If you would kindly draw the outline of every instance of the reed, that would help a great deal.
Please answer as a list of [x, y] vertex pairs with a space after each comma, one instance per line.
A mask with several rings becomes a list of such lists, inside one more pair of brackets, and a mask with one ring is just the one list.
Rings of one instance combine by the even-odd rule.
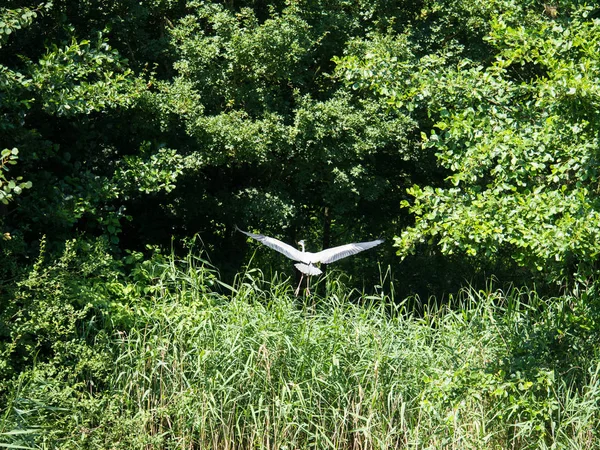
[[[589, 340], [593, 333], [577, 335], [580, 306], [587, 300], [586, 318], [594, 315], [589, 297], [539, 298], [534, 291], [464, 290], [444, 305], [423, 302], [418, 314], [410, 312], [419, 299], [398, 300], [383, 292], [369, 296], [345, 289], [343, 278], [332, 275], [325, 279], [327, 295], [302, 300], [293, 297], [289, 280], [276, 274], [268, 280], [257, 270], [241, 273], [231, 287], [220, 282], [217, 273], [204, 261], [191, 257], [179, 262], [174, 258], [142, 267], [137, 276], [150, 282], [131, 290], [128, 329], [120, 329], [107, 317], [103, 319], [112, 360], [105, 362], [110, 371], [106, 383], [91, 393], [83, 372], [80, 385], [73, 387], [69, 398], [79, 401], [63, 401], [63, 410], [28, 415], [29, 441], [17, 441], [14, 434], [3, 446], [20, 444], [31, 448], [274, 449], [356, 449], [431, 448], [464, 449], [545, 448], [599, 448], [596, 429], [600, 419], [600, 362]], [[3, 410], [1, 431], [16, 433], [18, 422], [15, 417], [23, 398], [30, 398], [50, 386], [65, 390], [66, 386], [29, 376], [9, 395], [10, 405]], [[41, 411], [46, 405], [29, 406]]]

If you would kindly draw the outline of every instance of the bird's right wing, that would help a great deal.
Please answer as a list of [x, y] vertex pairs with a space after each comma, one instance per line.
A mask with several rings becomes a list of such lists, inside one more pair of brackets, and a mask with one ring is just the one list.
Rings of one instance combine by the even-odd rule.
[[237, 230], [250, 237], [258, 241], [264, 245], [277, 251], [283, 254], [287, 257], [295, 261], [301, 261], [299, 262], [310, 263], [306, 259], [306, 254], [298, 250], [290, 245], [283, 242], [277, 239], [269, 237], [264, 235], [247, 232], [240, 229], [236, 227]]
[[346, 257], [374, 247], [385, 241], [381, 240], [376, 240], [374, 241], [357, 243], [353, 243], [331, 248], [322, 251], [314, 254], [312, 260], [313, 263], [319, 262], [322, 263], [330, 263]]

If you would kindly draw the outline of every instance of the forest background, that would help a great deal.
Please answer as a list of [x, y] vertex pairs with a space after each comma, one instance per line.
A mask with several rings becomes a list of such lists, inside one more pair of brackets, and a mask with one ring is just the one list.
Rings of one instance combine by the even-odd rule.
[[[33, 2], [9, 0], [0, 10], [0, 318], [0, 447], [30, 447], [143, 446], [190, 448], [218, 436], [213, 445], [277, 445], [350, 447], [360, 441], [366, 448], [408, 445], [463, 445], [467, 435], [476, 449], [484, 446], [599, 445], [591, 424], [597, 419], [599, 311], [596, 290], [600, 249], [600, 10], [594, 2], [566, 1], [549, 4], [535, 0], [310, 1], [71, 1]], [[422, 337], [436, 332], [415, 355], [448, 338], [440, 325], [449, 319], [456, 340], [480, 349], [481, 364], [476, 370], [455, 354], [414, 362], [400, 429], [377, 426], [386, 436], [379, 445], [373, 430], [361, 423], [333, 432], [328, 426], [351, 421], [315, 413], [319, 424], [293, 416], [281, 430], [272, 415], [260, 416], [256, 397], [235, 400], [228, 416], [200, 423], [162, 408], [174, 403], [159, 378], [148, 375], [136, 407], [130, 389], [138, 369], [116, 371], [125, 354], [136, 355], [146, 368], [166, 367], [165, 358], [145, 354], [147, 336], [176, 336], [173, 324], [209, 313], [228, 323], [240, 314], [240, 302], [248, 302], [263, 332], [273, 307], [290, 320], [270, 325], [289, 338], [300, 324], [326, 334], [325, 322], [343, 310], [349, 329], [395, 330], [399, 322]], [[339, 262], [317, 288], [320, 316], [291, 297], [291, 264], [281, 255], [246, 242], [235, 226], [294, 242], [304, 238], [312, 249], [384, 237], [387, 243], [365, 254]], [[343, 412], [362, 391], [350, 384], [331, 403]], [[270, 345], [251, 333], [247, 354], [262, 358]], [[196, 383], [182, 381], [182, 398], [198, 406], [198, 398], [187, 391]], [[202, 353], [196, 336], [180, 344], [192, 354]], [[476, 405], [485, 411], [481, 417], [456, 412]], [[372, 407], [382, 421], [397, 409]], [[295, 357], [281, 365], [283, 387]], [[390, 337], [388, 357], [403, 346]], [[391, 393], [375, 383], [376, 401]], [[132, 443], [130, 429], [147, 431]], [[298, 373], [321, 379], [303, 365]], [[301, 355], [306, 341], [294, 334]], [[459, 417], [469, 423], [457, 434]], [[346, 366], [334, 357], [329, 367]], [[429, 423], [419, 422], [430, 407]], [[329, 341], [344, 340], [342, 330]], [[231, 362], [240, 360], [223, 347]]]

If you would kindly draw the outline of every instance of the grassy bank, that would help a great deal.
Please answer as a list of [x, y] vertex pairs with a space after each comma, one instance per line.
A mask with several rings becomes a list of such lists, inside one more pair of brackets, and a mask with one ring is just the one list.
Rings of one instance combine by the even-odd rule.
[[259, 272], [246, 273], [231, 287], [221, 285], [215, 272], [198, 259], [157, 258], [136, 265], [128, 277], [110, 277], [108, 268], [92, 257], [84, 264], [77, 249], [68, 249], [62, 259], [49, 265], [39, 264], [14, 293], [16, 324], [5, 333], [0, 428], [0, 447], [128, 449], [141, 448], [295, 449], [299, 448], [372, 449], [407, 448], [600, 448], [597, 426], [600, 421], [600, 359], [598, 355], [598, 301], [592, 289], [560, 298], [540, 299], [535, 292], [514, 289], [509, 292], [466, 290], [449, 302], [453, 306], [420, 307], [420, 314], [412, 314], [415, 300], [401, 302], [384, 294], [366, 297], [347, 291], [339, 281], [330, 281], [328, 296], [307, 301], [294, 298], [287, 280], [264, 280]]

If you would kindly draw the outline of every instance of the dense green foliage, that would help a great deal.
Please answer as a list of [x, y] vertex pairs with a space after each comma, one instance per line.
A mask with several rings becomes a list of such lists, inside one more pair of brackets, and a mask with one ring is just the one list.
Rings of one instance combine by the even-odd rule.
[[[600, 391], [598, 275], [600, 247], [599, 158], [600, 152], [600, 8], [575, 0], [546, 4], [531, 0], [429, 0], [235, 1], [166, 0], [102, 2], [8, 0], [0, 6], [0, 447], [17, 448], [585, 448], [600, 447], [596, 429]], [[316, 298], [291, 299], [291, 263], [280, 254], [248, 244], [235, 225], [293, 242], [306, 237], [309, 249], [383, 237], [387, 245], [341, 262], [318, 283]]]
[[[2, 202], [20, 198], [3, 208], [2, 230], [15, 240], [4, 254], [33, 257], [42, 234], [47, 236], [49, 248], [57, 250], [67, 238], [105, 236], [117, 252], [143, 249], [146, 244], [168, 245], [172, 236], [185, 237], [199, 232], [216, 265], [231, 279], [245, 258], [242, 237], [234, 234], [234, 224], [295, 240], [305, 236], [317, 247], [368, 237], [395, 237], [400, 254], [417, 253], [394, 271], [408, 282], [406, 292], [430, 293], [458, 287], [466, 278], [478, 283], [482, 273], [517, 282], [534, 278], [560, 283], [593, 275], [596, 269], [598, 218], [596, 201], [598, 37], [598, 12], [575, 2], [543, 7], [531, 1], [451, 2], [429, 0], [421, 2], [250, 2], [228, 3], [188, 1], [121, 2], [111, 6], [96, 2], [49, 2], [26, 6], [16, 3], [0, 10], [0, 66], [2, 177]], [[346, 268], [373, 281], [378, 271], [364, 269], [359, 260]], [[260, 259], [282, 269], [281, 259], [260, 253]], [[5, 158], [20, 157], [7, 176]], [[386, 264], [399, 262], [389, 250], [382, 256]]]
[[541, 14], [520, 14], [510, 11], [490, 19], [484, 41], [490, 49], [486, 61], [474, 60], [471, 54], [444, 48], [424, 55], [407, 54], [404, 47], [397, 49], [376, 41], [363, 59], [346, 57], [341, 68], [348, 80], [358, 88], [372, 89], [395, 109], [412, 109], [416, 98], [433, 124], [433, 130], [422, 131], [423, 148], [433, 150], [440, 165], [449, 172], [441, 185], [413, 186], [408, 191], [414, 200], [402, 202], [416, 217], [415, 225], [403, 231], [396, 242], [402, 255], [414, 249], [416, 244], [430, 238], [446, 254], [457, 252], [492, 260], [509, 257], [527, 269], [536, 269], [555, 281], [574, 276], [586, 277], [597, 271], [600, 225], [598, 210], [598, 133], [600, 94], [597, 83], [600, 72], [600, 38], [598, 20], [591, 17], [592, 8], [575, 8], [571, 11], [561, 11], [565, 19], [554, 20]]
[[243, 257], [241, 236], [231, 237], [236, 223], [297, 240], [304, 234], [316, 244], [328, 246], [358, 236], [392, 235], [405, 216], [398, 217], [398, 206], [412, 172], [406, 162], [414, 159], [413, 120], [388, 109], [376, 99], [359, 98], [332, 77], [333, 59], [351, 39], [396, 23], [390, 15], [402, 12], [405, 22], [416, 11], [386, 4], [290, 5], [223, 5], [200, 2], [126, 2], [113, 8], [101, 4], [46, 3], [34, 8], [2, 9], [2, 123], [2, 146], [19, 149], [21, 158], [14, 170], [32, 189], [8, 207], [2, 230], [29, 247], [30, 259], [43, 233], [54, 250], [66, 239], [82, 235], [107, 237], [118, 251], [143, 248], [148, 243], [169, 244], [172, 235], [187, 236], [200, 231], [213, 257], [227, 274], [238, 270]]
[[453, 299], [453, 309], [422, 306], [423, 314], [414, 314], [414, 301], [399, 302], [383, 291], [355, 303], [339, 279], [327, 279], [328, 297], [297, 300], [287, 279], [264, 280], [258, 271], [243, 273], [233, 286], [222, 285], [212, 267], [192, 254], [183, 261], [158, 255], [151, 260], [134, 263], [127, 277], [116, 277], [103, 247], [81, 248], [71, 243], [58, 260], [44, 263], [42, 256], [14, 294], [21, 309], [3, 314], [2, 376], [5, 406], [0, 417], [0, 442], [37, 448], [284, 448], [489, 448], [599, 448], [597, 435], [600, 359], [598, 354], [600, 310], [597, 297], [589, 292], [544, 301], [531, 291], [466, 290]]

